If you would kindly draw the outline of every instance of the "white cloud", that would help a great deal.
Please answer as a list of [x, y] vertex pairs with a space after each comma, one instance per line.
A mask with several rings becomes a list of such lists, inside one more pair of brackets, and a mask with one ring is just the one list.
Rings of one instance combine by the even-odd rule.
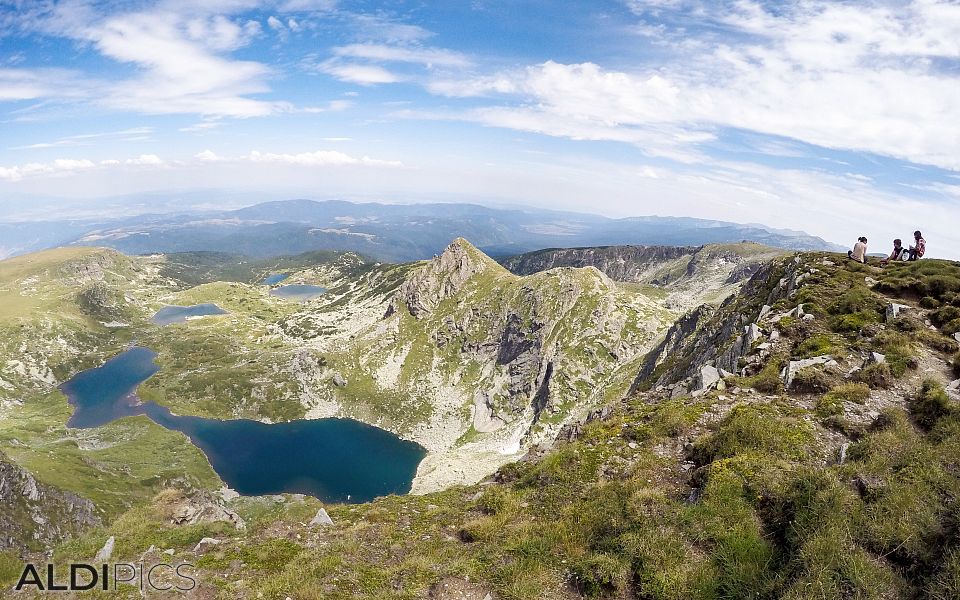
[[267, 23], [270, 28], [276, 31], [282, 31], [286, 30], [286, 27], [282, 21], [273, 15], [272, 15], [267, 18]]
[[365, 43], [336, 47], [332, 50], [336, 56], [357, 59], [388, 62], [416, 63], [428, 66], [457, 67], [461, 68], [471, 66], [471, 62], [466, 56], [460, 53], [444, 49], [414, 46], [410, 47], [394, 46], [381, 44]]
[[96, 164], [89, 160], [65, 159], [58, 159], [48, 163], [28, 163], [20, 166], [0, 167], [0, 180], [16, 182], [28, 177], [41, 175], [56, 176], [96, 168]]
[[432, 32], [420, 26], [398, 22], [382, 15], [368, 14], [354, 14], [352, 17], [355, 33], [359, 37], [360, 41], [393, 44], [404, 44], [421, 42], [433, 36]]
[[200, 161], [205, 162], [212, 162], [221, 160], [221, 158], [211, 150], [208, 149], [194, 155], [194, 158]]
[[342, 81], [364, 85], [395, 83], [403, 80], [400, 76], [382, 67], [374, 65], [341, 62], [336, 59], [320, 64], [317, 69], [330, 75]]
[[125, 160], [124, 163], [128, 165], [149, 166], [159, 166], [164, 164], [164, 161], [158, 156], [154, 154], [143, 154], [137, 157]]
[[34, 100], [54, 96], [65, 98], [77, 98], [87, 96], [91, 87], [90, 82], [85, 81], [78, 73], [65, 69], [52, 69], [0, 68], [0, 101]]
[[83, 100], [122, 110], [153, 114], [185, 113], [237, 117], [261, 116], [289, 109], [289, 104], [256, 99], [252, 96], [270, 91], [266, 81], [273, 73], [266, 65], [253, 61], [232, 59], [229, 53], [245, 46], [262, 32], [258, 21], [231, 18], [231, 12], [250, 8], [249, 2], [207, 2], [188, 5], [173, 1], [131, 12], [107, 11], [90, 4], [67, 2], [23, 12], [16, 25], [22, 29], [65, 38], [90, 45], [106, 58], [136, 67], [136, 74], [110, 81], [93, 79], [72, 71], [45, 69], [0, 69], [0, 100], [34, 99]]
[[298, 112], [311, 113], [321, 113], [342, 111], [350, 108], [353, 104], [353, 102], [345, 100], [331, 100], [326, 105], [312, 106], [308, 106], [297, 109]]
[[313, 167], [360, 165], [386, 167], [402, 167], [403, 163], [399, 161], [392, 161], [373, 159], [366, 156], [359, 158], [354, 157], [338, 151], [321, 151], [291, 154], [262, 153], [258, 151], [252, 151], [245, 159], [254, 162], [280, 163], [293, 165]]
[[[12, 183], [39, 177], [60, 177], [84, 171], [118, 169], [124, 169], [130, 172], [148, 170], [196, 167], [218, 163], [228, 165], [239, 165], [251, 163], [296, 166], [309, 168], [358, 166], [362, 167], [397, 168], [405, 166], [401, 161], [376, 159], [366, 156], [356, 157], [339, 151], [325, 150], [297, 153], [274, 153], [253, 151], [246, 155], [235, 157], [222, 157], [208, 148], [192, 156], [192, 160], [165, 160], [155, 154], [146, 154], [124, 159], [104, 159], [97, 162], [87, 159], [57, 159], [46, 163], [32, 162], [20, 165], [0, 166], [0, 181]], [[350, 138], [328, 138], [328, 141], [344, 141]]]
[[[937, 60], [960, 61], [960, 3], [931, 0], [917, 0], [903, 9], [804, 0], [780, 6], [775, 14], [750, 0], [725, 3], [651, 2], [634, 3], [638, 9], [681, 10], [692, 4], [685, 18], [713, 23], [712, 29], [687, 28], [663, 35], [699, 39], [668, 61], [633, 72], [606, 69], [593, 63], [565, 64], [549, 61], [523, 69], [461, 80], [437, 79], [426, 86], [433, 93], [456, 97], [510, 94], [523, 103], [491, 107], [479, 116], [489, 124], [582, 139], [633, 139], [667, 148], [708, 139], [717, 127], [729, 127], [792, 138], [823, 147], [869, 152], [960, 171], [960, 104], [956, 100], [960, 82], [957, 72], [941, 69]], [[738, 32], [717, 42], [712, 31], [721, 26]], [[478, 112], [466, 114], [467, 119], [477, 119]], [[657, 142], [658, 130], [668, 134]]]

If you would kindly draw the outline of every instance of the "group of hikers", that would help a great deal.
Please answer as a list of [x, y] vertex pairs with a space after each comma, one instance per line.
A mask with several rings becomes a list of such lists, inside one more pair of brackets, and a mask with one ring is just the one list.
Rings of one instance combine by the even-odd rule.
[[[907, 248], [903, 247], [902, 240], [898, 238], [893, 241], [894, 245], [893, 250], [890, 255], [880, 261], [881, 265], [885, 265], [890, 262], [903, 261], [915, 261], [923, 257], [925, 253], [926, 242], [920, 230], [914, 232], [915, 245], [911, 245]], [[852, 250], [848, 251], [848, 258], [855, 261], [863, 263], [867, 263], [867, 245], [868, 241], [866, 237], [860, 237]]]

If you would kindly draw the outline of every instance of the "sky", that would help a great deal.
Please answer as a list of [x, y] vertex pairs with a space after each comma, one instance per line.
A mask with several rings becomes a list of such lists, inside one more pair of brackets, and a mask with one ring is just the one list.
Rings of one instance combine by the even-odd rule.
[[572, 210], [618, 217], [644, 215], [692, 216], [802, 230], [845, 245], [865, 234], [873, 252], [884, 252], [896, 236], [908, 240], [915, 229], [923, 229], [931, 256], [960, 258], [960, 7], [958, 0], [875, 1], [631, 0], [549, 2], [545, 0], [348, 1], [344, 0], [135, 0], [91, 1], [0, 0], [0, 204], [164, 193], [206, 197], [211, 204], [292, 198], [398, 202], [459, 201]]

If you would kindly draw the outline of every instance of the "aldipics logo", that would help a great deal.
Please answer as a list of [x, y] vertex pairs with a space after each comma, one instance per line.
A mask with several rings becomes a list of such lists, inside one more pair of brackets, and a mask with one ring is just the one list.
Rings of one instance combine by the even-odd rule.
[[160, 563], [151, 565], [126, 563], [104, 564], [98, 566], [82, 563], [74, 563], [67, 565], [68, 573], [58, 572], [54, 564], [38, 565], [27, 563], [15, 588], [18, 591], [32, 589], [36, 591], [57, 592], [100, 590], [117, 590], [121, 586], [137, 586], [142, 593], [153, 591], [169, 592], [173, 591], [186, 592], [195, 588], [198, 583], [190, 574], [194, 566], [188, 562], [175, 565]]

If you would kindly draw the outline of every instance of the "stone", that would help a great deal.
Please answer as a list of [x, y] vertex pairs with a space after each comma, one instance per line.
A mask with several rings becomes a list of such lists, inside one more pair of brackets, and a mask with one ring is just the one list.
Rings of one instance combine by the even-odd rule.
[[331, 380], [334, 385], [338, 387], [344, 387], [349, 383], [339, 372], [335, 372], [332, 377]]
[[197, 492], [191, 495], [181, 498], [177, 504], [173, 506], [171, 512], [172, 522], [177, 525], [187, 525], [222, 521], [230, 523], [237, 529], [245, 529], [245, 524], [242, 518], [234, 511], [224, 506], [213, 494]]
[[960, 332], [958, 332], [954, 334], [954, 339], [955, 337], [956, 341], [960, 342]]
[[798, 319], [803, 317], [805, 313], [803, 308], [804, 304], [798, 304], [795, 308], [788, 312], [786, 316], [793, 318], [798, 318]]
[[866, 497], [872, 497], [877, 495], [886, 485], [885, 481], [878, 476], [860, 474], [855, 477], [854, 484], [860, 495]]
[[864, 278], [864, 282], [866, 286], [871, 287], [877, 284], [879, 282], [871, 277], [868, 276]]
[[719, 369], [719, 373], [722, 378], [726, 378], [735, 376], [734, 375], [734, 374], [724, 369]]
[[761, 332], [758, 326], [754, 323], [753, 323], [745, 327], [745, 334], [744, 347], [748, 348], [751, 347], [754, 342], [762, 336]]
[[106, 541], [104, 545], [97, 553], [94, 559], [94, 563], [100, 563], [108, 561], [111, 557], [114, 549], [115, 541], [115, 536], [110, 536]]
[[219, 545], [222, 543], [220, 540], [213, 538], [208, 537], [204, 537], [197, 543], [193, 550], [193, 552], [197, 554], [201, 554], [205, 553], [210, 550], [211, 547]]
[[779, 330], [775, 329], [773, 329], [770, 334], [769, 337], [770, 342], [773, 342], [777, 340], [781, 337]]
[[891, 303], [887, 305], [885, 314], [886, 322], [889, 322], [899, 316], [900, 312], [910, 309], [912, 307], [896, 303]]
[[772, 307], [766, 304], [761, 307], [760, 312], [757, 318], [757, 323], [772, 311]]
[[871, 352], [867, 360], [868, 364], [881, 364], [886, 362], [885, 355], [877, 352]]
[[811, 321], [815, 319], [815, 315], [808, 313], [807, 313], [803, 315], [802, 320], [805, 321]]
[[818, 365], [835, 366], [839, 364], [829, 355], [820, 356], [796, 361], [790, 361], [786, 367], [780, 372], [783, 379], [785, 388], [789, 389], [797, 372], [805, 368]]
[[324, 508], [320, 508], [314, 517], [309, 524], [311, 526], [331, 526], [335, 524]]
[[163, 554], [172, 556], [173, 554], [174, 556], [174, 549], [172, 548], [170, 548], [163, 551]]
[[698, 395], [707, 391], [716, 385], [722, 379], [719, 370], [715, 367], [708, 365], [704, 365], [700, 370], [699, 374], [695, 378], [695, 385], [692, 391], [694, 395]]

